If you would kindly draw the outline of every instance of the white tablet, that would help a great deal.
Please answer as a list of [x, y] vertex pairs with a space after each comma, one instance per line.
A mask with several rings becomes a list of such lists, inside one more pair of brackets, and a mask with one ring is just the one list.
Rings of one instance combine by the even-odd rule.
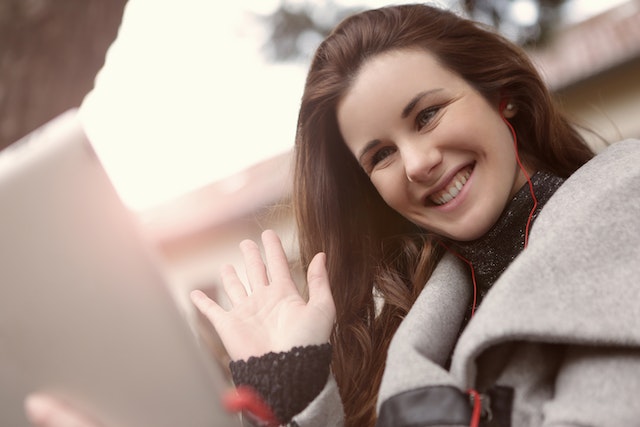
[[123, 205], [85, 135], [74, 111], [69, 111], [0, 153], [0, 425], [10, 427], [28, 426], [22, 406], [26, 394], [37, 391], [55, 395], [93, 416], [106, 427], [215, 427], [240, 426], [239, 418], [223, 410], [220, 395], [231, 388], [219, 367], [204, 353], [175, 302], [152, 249], [142, 236], [132, 213]]

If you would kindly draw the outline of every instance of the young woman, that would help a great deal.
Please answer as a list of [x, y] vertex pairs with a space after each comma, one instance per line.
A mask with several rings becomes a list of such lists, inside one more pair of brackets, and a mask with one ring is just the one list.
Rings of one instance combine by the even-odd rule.
[[309, 301], [302, 298], [294, 286], [280, 242], [272, 231], [263, 233], [266, 266], [255, 242], [242, 242], [251, 291], [248, 295], [232, 268], [223, 271], [223, 281], [233, 306], [228, 312], [196, 291], [192, 299], [217, 328], [233, 360], [231, 368], [237, 384], [251, 386], [272, 409], [279, 423], [303, 426], [413, 426], [460, 425], [533, 426], [617, 426], [638, 423], [640, 411], [635, 398], [640, 392], [640, 301], [639, 269], [640, 147], [636, 141], [617, 142], [596, 157], [558, 108], [532, 64], [520, 49], [494, 33], [449, 12], [423, 5], [404, 5], [363, 12], [344, 20], [318, 48], [310, 68], [300, 111], [297, 136], [294, 202], [297, 215], [302, 262], [308, 266]]

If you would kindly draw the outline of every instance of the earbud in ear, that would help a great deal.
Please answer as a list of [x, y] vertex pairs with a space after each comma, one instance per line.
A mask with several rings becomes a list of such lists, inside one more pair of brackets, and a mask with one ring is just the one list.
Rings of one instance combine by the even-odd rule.
[[511, 118], [516, 114], [517, 110], [517, 109], [516, 105], [512, 102], [505, 99], [504, 98], [501, 102], [500, 107], [500, 113], [503, 117], [507, 118]]

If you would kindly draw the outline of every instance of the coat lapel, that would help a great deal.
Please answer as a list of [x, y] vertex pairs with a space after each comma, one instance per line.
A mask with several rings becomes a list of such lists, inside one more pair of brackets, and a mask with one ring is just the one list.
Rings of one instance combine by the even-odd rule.
[[382, 403], [389, 397], [404, 391], [431, 385], [457, 385], [455, 380], [444, 367], [455, 344], [464, 315], [470, 301], [472, 290], [468, 278], [468, 269], [452, 254], [445, 254], [435, 270], [427, 285], [398, 329], [390, 345], [385, 371], [382, 381], [378, 402]]

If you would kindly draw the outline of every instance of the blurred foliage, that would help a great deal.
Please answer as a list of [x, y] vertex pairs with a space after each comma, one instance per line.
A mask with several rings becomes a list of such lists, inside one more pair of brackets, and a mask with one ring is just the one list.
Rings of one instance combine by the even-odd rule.
[[[492, 26], [512, 40], [522, 45], [542, 44], [546, 42], [555, 27], [559, 24], [561, 18], [560, 9], [567, 0], [460, 0], [465, 11], [474, 19]], [[533, 20], [529, 22], [524, 22], [518, 18], [517, 12], [518, 8], [524, 9], [533, 15]]]
[[[278, 8], [270, 14], [258, 16], [260, 22], [266, 27], [268, 35], [264, 47], [264, 52], [271, 61], [285, 61], [308, 60], [319, 43], [341, 19], [353, 13], [366, 9], [365, 3], [358, 7], [348, 7], [330, 0], [282, 0]], [[449, 3], [452, 8], [462, 9], [468, 16], [476, 20], [493, 26], [515, 42], [525, 45], [544, 41], [552, 28], [557, 24], [560, 14], [560, 7], [566, 0], [450, 0]], [[517, 8], [527, 8], [535, 17], [534, 21], [525, 23], [518, 20]]]
[[95, 76], [103, 64], [107, 48], [115, 38], [126, 0], [0, 0], [0, 148], [3, 148], [67, 109], [79, 106], [85, 94], [91, 90]]
[[330, 32], [335, 25], [347, 16], [365, 9], [365, 6], [355, 7], [345, 7], [330, 0], [320, 1], [316, 0], [296, 1], [282, 0], [280, 5], [273, 13], [266, 15], [255, 15], [261, 24], [267, 28], [268, 36], [263, 48], [268, 59], [274, 61], [308, 60], [317, 46]]

